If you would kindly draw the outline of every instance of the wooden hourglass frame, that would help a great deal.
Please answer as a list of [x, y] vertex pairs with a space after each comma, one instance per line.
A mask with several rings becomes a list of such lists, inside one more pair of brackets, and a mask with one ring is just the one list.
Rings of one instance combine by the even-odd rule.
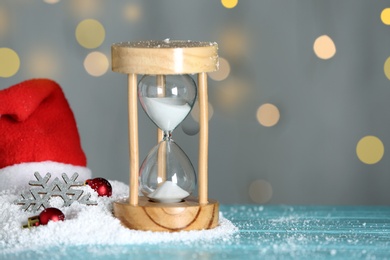
[[[131, 229], [157, 231], [172, 231], [211, 229], [218, 225], [219, 205], [217, 201], [208, 198], [208, 105], [207, 82], [207, 72], [218, 70], [218, 47], [216, 43], [205, 42], [179, 41], [163, 40], [165, 41], [149, 41], [116, 43], [112, 45], [112, 71], [128, 74], [128, 101], [129, 123], [130, 171], [130, 191], [129, 198], [114, 202], [114, 214], [121, 222], [125, 226]], [[157, 84], [163, 84], [162, 76], [167, 75], [179, 75], [183, 74], [197, 74], [198, 80], [199, 128], [198, 198], [190, 196], [181, 202], [170, 203], [152, 202], [147, 197], [139, 196], [139, 162], [137, 92], [137, 75], [156, 75]], [[163, 134], [161, 129], [157, 129], [158, 142], [162, 139]]]

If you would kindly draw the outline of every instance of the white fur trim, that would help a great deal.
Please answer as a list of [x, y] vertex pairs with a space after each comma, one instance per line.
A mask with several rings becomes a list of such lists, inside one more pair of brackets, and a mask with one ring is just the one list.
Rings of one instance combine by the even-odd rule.
[[75, 172], [79, 174], [77, 181], [84, 181], [92, 177], [91, 171], [87, 167], [77, 166], [50, 161], [44, 161], [46, 162], [41, 162], [23, 163], [10, 166], [0, 169], [0, 191], [14, 187], [22, 188], [29, 187], [29, 180], [36, 180], [34, 173], [38, 171], [43, 178], [48, 172], [51, 174], [51, 180], [58, 176], [61, 181], [62, 179], [62, 173], [66, 173], [70, 178]]

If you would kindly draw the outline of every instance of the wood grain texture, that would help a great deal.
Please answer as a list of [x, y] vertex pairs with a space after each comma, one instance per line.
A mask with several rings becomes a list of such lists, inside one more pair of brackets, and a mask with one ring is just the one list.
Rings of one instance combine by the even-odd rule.
[[205, 42], [183, 41], [142, 41], [138, 42], [130, 42], [116, 43], [111, 46], [112, 70], [116, 72], [130, 74], [130, 73], [141, 74], [148, 74], [159, 75], [163, 74], [167, 75], [178, 74], [193, 74], [203, 72], [211, 72], [218, 69], [218, 47], [217, 43]]
[[185, 230], [195, 230], [210, 229], [216, 227], [219, 221], [219, 202], [212, 200], [207, 204], [201, 205], [197, 202], [198, 198], [189, 198], [180, 203], [160, 203], [150, 202], [146, 197], [139, 197], [139, 202], [137, 206], [129, 204], [128, 200], [123, 200], [114, 202], [114, 214], [121, 222], [125, 226], [131, 229], [142, 230], [174, 232]]

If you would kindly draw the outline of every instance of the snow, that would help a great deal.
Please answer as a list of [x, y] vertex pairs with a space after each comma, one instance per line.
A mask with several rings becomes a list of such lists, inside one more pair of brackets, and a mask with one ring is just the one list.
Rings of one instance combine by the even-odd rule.
[[215, 239], [231, 239], [232, 235], [237, 232], [237, 228], [220, 214], [220, 220], [219, 225], [215, 228], [210, 230], [194, 231], [184, 231], [172, 233], [166, 232], [156, 232], [131, 230], [121, 225], [120, 221], [112, 215], [112, 204], [114, 201], [128, 197], [129, 189], [127, 185], [117, 181], [110, 181], [113, 189], [113, 193], [111, 197], [98, 197], [96, 192], [88, 186], [77, 188], [91, 194], [91, 200], [97, 201], [98, 206], [81, 204], [76, 201], [66, 208], [56, 197], [50, 198], [50, 206], [58, 206], [65, 216], [65, 220], [57, 222], [50, 222], [46, 225], [23, 229], [22, 225], [27, 223], [28, 218], [35, 215], [39, 215], [40, 211], [36, 213], [27, 212], [22, 210], [20, 206], [13, 203], [19, 197], [21, 193], [27, 191], [16, 188], [12, 188], [5, 190], [0, 190], [0, 251], [5, 254], [16, 253], [26, 251], [41, 250], [45, 248], [56, 247], [60, 246], [64, 248], [75, 245], [107, 245], [105, 246], [116, 245], [147, 244], [168, 243], [191, 243], [194, 241], [207, 241]]
[[62, 179], [62, 173], [67, 173], [72, 174], [76, 172], [78, 173], [78, 181], [84, 181], [91, 178], [92, 174], [90, 169], [86, 167], [50, 161], [46, 161], [42, 162], [36, 162], [22, 163], [13, 165], [0, 169], [0, 191], [7, 189], [12, 186], [17, 186], [20, 188], [29, 188], [28, 181], [35, 179], [34, 174], [36, 172], [40, 172], [41, 174], [45, 174], [49, 171], [53, 179], [57, 177]]

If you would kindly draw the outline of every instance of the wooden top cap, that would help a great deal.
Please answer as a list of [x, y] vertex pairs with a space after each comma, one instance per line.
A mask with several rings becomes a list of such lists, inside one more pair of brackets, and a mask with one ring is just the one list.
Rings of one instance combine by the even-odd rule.
[[205, 72], [211, 72], [218, 69], [218, 47], [217, 43], [206, 42], [167, 40], [160, 41], [150, 41], [128, 42], [116, 43], [111, 46], [112, 58], [112, 70], [116, 72], [130, 74], [130, 73], [139, 74], [191, 74]]

